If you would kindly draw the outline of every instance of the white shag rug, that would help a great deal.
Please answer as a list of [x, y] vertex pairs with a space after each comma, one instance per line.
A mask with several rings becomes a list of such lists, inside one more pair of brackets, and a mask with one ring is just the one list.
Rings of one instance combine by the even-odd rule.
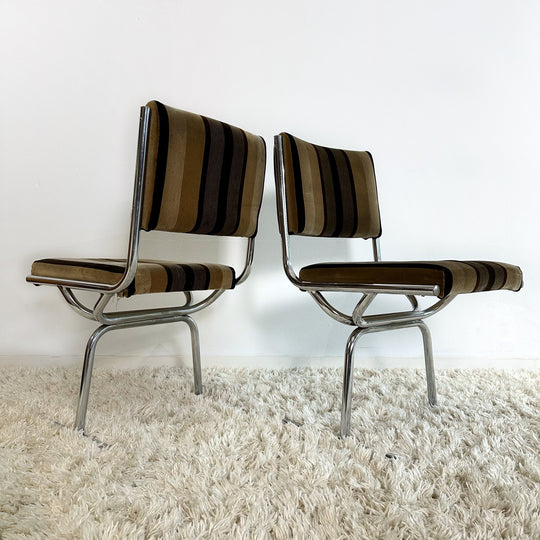
[[427, 404], [424, 374], [419, 370], [356, 370], [351, 437], [342, 441], [338, 437], [341, 371], [333, 369], [257, 370], [203, 369], [204, 395], [193, 396], [191, 370], [162, 368], [128, 371], [95, 370], [88, 412], [87, 437], [64, 426], [72, 424], [80, 371], [72, 369], [5, 369], [0, 372], [0, 538], [6, 540], [28, 538], [145, 539], [448, 539], [540, 538], [540, 371], [455, 370], [437, 372], [440, 406], [431, 409]]

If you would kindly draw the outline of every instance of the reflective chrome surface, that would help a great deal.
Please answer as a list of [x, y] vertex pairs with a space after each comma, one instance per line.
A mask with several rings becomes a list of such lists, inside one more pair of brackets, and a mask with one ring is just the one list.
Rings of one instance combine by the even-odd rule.
[[381, 261], [380, 237], [376, 238], [373, 238], [372, 240], [373, 254], [373, 258], [375, 262]]
[[93, 332], [88, 341], [85, 354], [75, 422], [74, 429], [84, 431], [92, 373], [96, 347], [101, 337], [109, 331], [176, 322], [185, 322], [189, 326], [191, 335], [194, 382], [194, 394], [202, 394], [202, 379], [200, 359], [200, 347], [198, 330], [194, 321], [188, 316], [174, 316], [167, 319], [143, 320], [118, 323], [111, 325], [103, 325], [99, 327]]
[[428, 402], [434, 407], [437, 403], [437, 397], [433, 363], [431, 337], [427, 326], [421, 321], [414, 321], [403, 323], [394, 323], [366, 328], [356, 328], [348, 338], [345, 353], [342, 402], [340, 430], [340, 437], [348, 437], [350, 433], [354, 364], [353, 354], [355, 345], [361, 336], [368, 333], [407, 328], [418, 327], [421, 331], [423, 339], [428, 393]]

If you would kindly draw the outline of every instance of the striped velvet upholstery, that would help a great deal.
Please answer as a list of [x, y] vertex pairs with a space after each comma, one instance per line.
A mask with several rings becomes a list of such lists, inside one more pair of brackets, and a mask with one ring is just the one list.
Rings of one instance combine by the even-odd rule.
[[286, 133], [282, 133], [285, 184], [286, 188], [287, 212], [290, 234], [326, 237], [350, 237], [373, 238], [381, 236], [381, 228], [375, 176], [372, 158], [368, 152], [340, 150], [314, 145]]
[[265, 144], [262, 138], [222, 122], [167, 106], [152, 100], [148, 105], [151, 110], [148, 151], [143, 200], [142, 229], [149, 230], [250, 237], [255, 234], [262, 195], [266, 155]]
[[313, 283], [372, 284], [439, 285], [440, 291], [439, 297], [443, 298], [451, 294], [469, 293], [496, 290], [508, 290], [517, 291], [522, 287], [523, 281], [522, 273], [519, 267], [506, 263], [483, 261], [460, 261], [447, 260], [427, 262], [384, 262], [362, 263], [327, 263], [310, 265], [301, 269], [299, 276], [302, 281]]
[[[225, 289], [230, 289], [234, 287], [235, 275], [234, 269], [228, 266], [217, 264], [199, 264], [187, 263], [183, 264], [167, 261], [139, 260], [134, 282], [126, 289], [120, 292], [118, 296], [127, 297], [137, 294], [182, 291]], [[43, 259], [34, 262], [32, 266], [32, 275], [107, 284], [113, 285], [119, 282], [125, 270], [126, 261], [119, 259]]]

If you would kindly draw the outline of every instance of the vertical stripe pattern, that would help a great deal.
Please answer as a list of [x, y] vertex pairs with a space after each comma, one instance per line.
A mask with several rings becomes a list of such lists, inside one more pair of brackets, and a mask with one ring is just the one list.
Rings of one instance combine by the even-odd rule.
[[262, 196], [266, 157], [264, 140], [241, 129], [219, 121], [166, 106], [153, 100], [149, 105], [151, 112], [143, 202], [142, 226], [144, 230], [158, 230], [202, 234], [250, 237], [255, 234]]
[[[125, 289], [117, 294], [122, 297], [129, 297], [136, 294], [142, 294], [187, 291], [230, 289], [234, 288], [236, 276], [233, 268], [225, 265], [209, 263], [180, 263], [168, 261], [142, 259], [138, 261], [135, 277], [132, 283]], [[125, 259], [43, 259], [34, 262], [32, 266], [32, 274], [36, 276], [75, 280], [113, 285], [119, 282], [125, 270], [127, 264]]]
[[282, 132], [287, 208], [290, 234], [327, 237], [352, 237], [373, 238], [381, 235], [381, 227], [374, 168], [371, 156], [368, 152], [348, 151], [315, 145]]

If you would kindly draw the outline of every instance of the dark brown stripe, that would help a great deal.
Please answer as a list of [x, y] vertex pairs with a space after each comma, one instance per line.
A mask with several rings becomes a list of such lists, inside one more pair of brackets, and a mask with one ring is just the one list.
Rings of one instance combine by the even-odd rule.
[[319, 173], [322, 187], [323, 207], [322, 211], [324, 216], [324, 225], [322, 231], [321, 236], [331, 236], [336, 227], [336, 213], [334, 189], [331, 170], [327, 153], [323, 147], [313, 145], [317, 155], [319, 168]]
[[508, 277], [508, 272], [506, 267], [498, 263], [490, 263], [495, 267], [493, 268], [497, 268], [500, 270], [498, 275], [500, 275], [501, 280], [500, 284], [496, 283], [494, 283], [494, 287], [499, 290], [503, 288], [505, 285], [507, 281]]
[[231, 183], [231, 172], [233, 160], [234, 144], [232, 129], [228, 124], [222, 123], [224, 138], [223, 157], [219, 185], [219, 191], [209, 195], [217, 196], [217, 208], [214, 225], [208, 234], [218, 234], [222, 231], [227, 215], [228, 210], [233, 210], [228, 208], [228, 196]]
[[154, 188], [152, 196], [152, 205], [148, 223], [148, 230], [154, 230], [158, 224], [162, 201], [165, 182], [168, 156], [169, 134], [169, 123], [168, 114], [165, 106], [156, 101], [158, 113], [159, 128], [158, 149], [156, 161], [156, 171], [154, 183]]
[[194, 277], [194, 273], [192, 268], [188, 265], [179, 265], [182, 269], [184, 272], [185, 279], [184, 280], [184, 290], [193, 290]]
[[495, 274], [495, 269], [493, 265], [489, 264], [483, 264], [483, 265], [486, 269], [488, 273], [488, 279], [487, 283], [483, 289], [484, 291], [493, 289], [492, 288], [495, 280], [496, 275]]
[[233, 154], [231, 163], [229, 185], [226, 204], [227, 210], [227, 214], [220, 228], [214, 234], [230, 235], [235, 233], [238, 228], [240, 222], [242, 211], [242, 197], [244, 185], [248, 151], [248, 145], [245, 133], [240, 129], [236, 128], [232, 128], [232, 132]]
[[335, 157], [333, 150], [329, 148], [322, 148], [326, 152], [330, 173], [330, 177], [326, 180], [330, 181], [333, 188], [334, 202], [333, 206], [334, 208], [335, 223], [334, 228], [330, 234], [332, 236], [340, 236], [344, 222], [344, 218], [343, 199], [341, 185]]
[[176, 265], [161, 265], [166, 272], [167, 276], [167, 282], [165, 290], [166, 292], [170, 292], [176, 290], [181, 290], [181, 283], [182, 275], [177, 270]]
[[198, 290], [207, 290], [210, 283], [210, 270], [205, 264], [162, 264], [167, 274], [167, 281], [166, 292]]
[[305, 209], [302, 182], [302, 177], [298, 149], [294, 137], [290, 135], [286, 134], [289, 140], [291, 148], [291, 159], [293, 171], [293, 180], [294, 184], [297, 219], [297, 226], [296, 230], [292, 230], [289, 232], [300, 234], [302, 233], [305, 227]]
[[489, 282], [489, 270], [486, 265], [480, 262], [474, 261], [463, 261], [463, 264], [470, 267], [474, 269], [476, 275], [475, 282], [473, 289], [473, 292], [478, 292], [486, 290], [487, 283]]
[[210, 280], [210, 271], [205, 265], [201, 264], [193, 264], [192, 267], [194, 277], [193, 280], [193, 290], [207, 290]]
[[352, 237], [358, 232], [358, 213], [356, 192], [351, 164], [347, 153], [339, 149], [338, 154], [339, 158], [336, 160], [342, 184], [342, 193], [344, 213], [344, 223], [342, 232], [342, 236], [347, 237]]
[[205, 146], [203, 162], [203, 168], [201, 176], [201, 186], [199, 196], [199, 201], [197, 222], [191, 232], [203, 234], [208, 233], [214, 228], [218, 209], [218, 198], [216, 195], [219, 191], [223, 163], [225, 142], [225, 137], [223, 125], [218, 121], [204, 117], [202, 117], [205, 127]]
[[473, 292], [479, 292], [500, 289], [500, 286], [494, 286], [499, 272], [497, 272], [497, 266], [505, 272], [507, 271], [501, 266], [491, 262], [477, 261], [464, 261], [462, 262], [475, 269], [476, 275], [476, 283]]

